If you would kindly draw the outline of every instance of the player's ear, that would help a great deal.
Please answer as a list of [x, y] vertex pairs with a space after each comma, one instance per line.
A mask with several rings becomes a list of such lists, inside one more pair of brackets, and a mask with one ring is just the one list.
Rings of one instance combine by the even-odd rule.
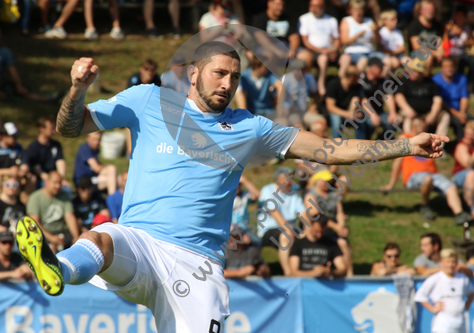
[[188, 80], [192, 83], [190, 84], [195, 85], [197, 77], [199, 70], [195, 65], [190, 65], [187, 70], [187, 72]]

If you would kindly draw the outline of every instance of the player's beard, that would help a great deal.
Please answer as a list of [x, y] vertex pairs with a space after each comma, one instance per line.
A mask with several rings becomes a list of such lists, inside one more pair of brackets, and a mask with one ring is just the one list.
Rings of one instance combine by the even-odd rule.
[[[230, 102], [230, 98], [228, 97], [227, 103], [219, 104], [216, 103], [212, 101], [211, 96], [213, 95], [205, 95], [203, 91], [204, 91], [204, 85], [202, 79], [201, 74], [198, 74], [196, 85], [196, 89], [200, 97], [204, 103], [208, 106], [209, 112], [214, 113], [220, 113], [226, 109]], [[228, 92], [225, 93], [229, 96]]]

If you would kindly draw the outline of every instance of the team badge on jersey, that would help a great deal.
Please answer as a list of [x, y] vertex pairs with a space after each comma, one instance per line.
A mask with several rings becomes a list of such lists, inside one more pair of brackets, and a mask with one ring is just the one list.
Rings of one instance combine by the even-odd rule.
[[234, 129], [233, 125], [229, 122], [218, 122], [220, 129], [224, 131], [233, 131]]

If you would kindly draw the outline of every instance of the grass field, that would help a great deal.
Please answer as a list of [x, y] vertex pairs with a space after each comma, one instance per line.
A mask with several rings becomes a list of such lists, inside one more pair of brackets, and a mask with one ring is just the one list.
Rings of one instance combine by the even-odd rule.
[[[148, 57], [155, 59], [159, 64], [159, 72], [163, 71], [173, 53], [188, 35], [177, 41], [168, 39], [161, 41], [152, 41], [141, 35], [128, 35], [124, 42], [116, 42], [106, 37], [96, 42], [84, 41], [81, 33], [73, 34], [68, 41], [53, 41], [40, 38], [22, 39], [16, 32], [4, 33], [2, 43], [12, 49], [21, 76], [26, 84], [36, 92], [47, 93], [59, 89], [67, 90], [70, 85], [69, 71], [75, 59], [83, 56], [92, 57], [100, 68], [100, 85], [103, 91], [99, 94], [88, 94], [85, 102], [91, 102], [101, 98], [108, 98], [125, 88], [127, 78], [136, 71], [143, 60]], [[403, 250], [401, 261], [411, 265], [415, 256], [419, 253], [419, 236], [426, 232], [440, 232], [446, 245], [450, 246], [452, 237], [462, 237], [462, 229], [454, 226], [454, 219], [443, 198], [433, 194], [431, 205], [439, 217], [428, 228], [424, 227], [419, 212], [420, 195], [416, 193], [395, 193], [384, 196], [379, 193], [349, 193], [344, 203], [345, 211], [349, 215], [350, 239], [353, 250], [356, 273], [368, 273], [371, 263], [381, 259], [381, 252], [386, 242], [391, 241], [398, 242]], [[55, 115], [60, 107], [30, 102], [18, 98], [7, 103], [0, 103], [0, 117], [5, 122], [14, 121], [21, 131], [20, 142], [26, 147], [37, 136], [35, 122], [41, 115]], [[382, 162], [373, 170], [369, 170], [360, 177], [351, 179], [353, 189], [377, 188], [389, 181], [391, 162]], [[75, 154], [79, 146], [84, 142], [86, 138], [66, 139], [58, 136], [57, 139], [62, 143], [68, 168], [67, 176], [70, 181], [72, 176]], [[244, 174], [260, 188], [273, 181], [273, 172], [277, 166], [263, 166], [254, 169], [246, 170]], [[437, 165], [443, 174], [450, 176], [453, 162], [451, 156], [446, 160], [438, 160]], [[113, 161], [102, 160], [106, 163], [114, 163], [120, 172], [127, 170], [127, 160], [123, 157]], [[276, 250], [265, 249], [263, 255], [269, 261], [277, 261]], [[294, 165], [292, 161], [285, 161], [283, 165]], [[400, 182], [396, 187], [401, 188]]]

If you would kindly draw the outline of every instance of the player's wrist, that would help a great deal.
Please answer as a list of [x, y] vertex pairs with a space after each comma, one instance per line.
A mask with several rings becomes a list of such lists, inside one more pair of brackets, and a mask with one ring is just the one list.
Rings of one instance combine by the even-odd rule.
[[80, 88], [73, 85], [70, 90], [69, 95], [69, 96], [72, 100], [76, 100], [76, 101], [84, 97], [87, 90], [88, 86], [84, 88]]

